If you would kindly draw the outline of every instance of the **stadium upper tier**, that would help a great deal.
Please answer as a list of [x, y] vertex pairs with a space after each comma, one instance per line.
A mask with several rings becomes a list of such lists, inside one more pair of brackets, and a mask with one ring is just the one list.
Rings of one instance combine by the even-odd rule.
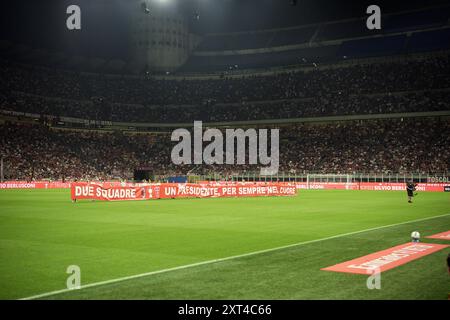
[[387, 61], [382, 60], [364, 64], [339, 65], [260, 76], [188, 80], [162, 79], [139, 77], [113, 77], [77, 73], [15, 65], [4, 62], [0, 64], [0, 109], [4, 110], [96, 120], [131, 122], [172, 123], [189, 122], [200, 120], [211, 122], [275, 119], [345, 115], [377, 114], [407, 112], [421, 112], [450, 110], [450, 61], [448, 53], [437, 56], [428, 55], [410, 59]]
[[[190, 49], [189, 58], [174, 73], [188, 75], [192, 73], [223, 73], [254, 69], [276, 68], [294, 65], [304, 65], [308, 66], [319, 63], [332, 63], [346, 59], [403, 54], [450, 49], [450, 4], [431, 8], [394, 14], [382, 14], [381, 30], [369, 30], [366, 25], [367, 16], [355, 19], [336, 21], [278, 29], [262, 30], [220, 34], [210, 34], [195, 37], [197, 46]], [[113, 58], [73, 55], [69, 53], [48, 51], [40, 48], [33, 48], [19, 44], [0, 40], [0, 56], [7, 60], [11, 60], [54, 68], [98, 73], [117, 74], [139, 74], [144, 72], [145, 67], [140, 65], [135, 58], [124, 56]], [[150, 50], [167, 49], [167, 42], [148, 39], [144, 41]], [[154, 71], [163, 74], [170, 69], [154, 66]], [[125, 44], [128, 39], [121, 39]]]
[[411, 32], [406, 32], [384, 35], [379, 37], [351, 38], [337, 42], [332, 41], [324, 42], [312, 42], [307, 45], [290, 46], [283, 49], [277, 48], [268, 48], [261, 50], [250, 50], [244, 53], [232, 51], [225, 53], [218, 53], [196, 52], [188, 59], [187, 63], [180, 68], [178, 72], [215, 72], [239, 69], [252, 69], [278, 67], [292, 65], [310, 65], [314, 63], [335, 62], [343, 59], [393, 55], [450, 49], [450, 27], [443, 28]]
[[342, 59], [389, 55], [438, 50], [444, 50], [450, 48], [450, 28], [449, 24], [450, 6], [446, 6], [411, 12], [387, 15], [383, 15], [381, 30], [369, 30], [366, 25], [366, 17], [362, 18], [289, 28], [224, 34], [213, 34], [205, 36], [195, 51], [184, 65], [180, 68], [178, 72], [213, 72], [240, 69], [252, 69], [337, 61]]
[[316, 25], [310, 26], [266, 31], [226, 34], [207, 35], [200, 44], [197, 49], [199, 51], [220, 51], [265, 48], [273, 46], [279, 46], [305, 43], [309, 41], [317, 29]]
[[424, 28], [439, 27], [446, 25], [450, 16], [450, 6], [443, 6], [445, 7], [431, 8], [417, 11], [395, 14], [390, 14], [383, 15], [381, 30], [369, 30], [366, 25], [366, 17], [357, 19], [344, 20], [304, 26], [248, 32], [242, 32], [206, 35], [198, 47], [197, 51], [219, 51], [252, 49], [291, 45], [306, 43], [313, 41], [323, 41], [336, 40], [357, 37], [372, 36], [375, 34], [380, 34], [385, 35], [398, 32], [411, 31], [416, 31]]

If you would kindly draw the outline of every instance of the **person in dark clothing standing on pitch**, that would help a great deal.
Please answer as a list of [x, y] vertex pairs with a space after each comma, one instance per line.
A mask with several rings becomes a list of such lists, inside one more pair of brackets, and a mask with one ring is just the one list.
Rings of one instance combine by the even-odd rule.
[[416, 189], [417, 184], [413, 183], [412, 179], [411, 181], [410, 179], [406, 184], [406, 188], [408, 196], [408, 203], [412, 203], [412, 199], [414, 196], [414, 192]]

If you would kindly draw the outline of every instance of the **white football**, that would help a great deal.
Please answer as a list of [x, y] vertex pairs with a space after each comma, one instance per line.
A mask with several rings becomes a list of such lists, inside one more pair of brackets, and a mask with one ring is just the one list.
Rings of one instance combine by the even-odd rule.
[[418, 242], [420, 238], [420, 233], [418, 231], [414, 231], [411, 233], [411, 237], [412, 241]]

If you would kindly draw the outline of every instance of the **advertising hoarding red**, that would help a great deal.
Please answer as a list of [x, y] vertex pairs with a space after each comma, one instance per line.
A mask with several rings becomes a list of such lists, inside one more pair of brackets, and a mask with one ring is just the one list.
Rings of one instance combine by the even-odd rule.
[[71, 196], [72, 200], [85, 199], [91, 199], [111, 201], [120, 200], [142, 200], [172, 198], [199, 198], [222, 197], [246, 197], [269, 196], [294, 196], [297, 192], [295, 185], [286, 183], [275, 183], [259, 184], [247, 183], [243, 184], [237, 183], [229, 185], [222, 185], [214, 183], [208, 184], [202, 184], [184, 183], [178, 184], [174, 183], [152, 184], [132, 186], [110, 186], [102, 184], [92, 183], [73, 183], [71, 187]]

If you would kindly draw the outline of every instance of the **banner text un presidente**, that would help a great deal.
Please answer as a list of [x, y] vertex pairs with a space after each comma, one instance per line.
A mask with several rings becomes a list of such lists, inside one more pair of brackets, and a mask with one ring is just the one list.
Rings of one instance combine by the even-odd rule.
[[111, 201], [122, 200], [142, 200], [172, 198], [184, 198], [195, 197], [199, 198], [218, 197], [244, 197], [267, 196], [291, 196], [297, 193], [295, 185], [285, 183], [243, 184], [223, 185], [178, 184], [159, 184], [143, 186], [133, 186], [105, 187], [99, 184], [79, 183], [73, 183], [71, 187], [71, 196], [72, 200], [85, 199], [91, 199]]

